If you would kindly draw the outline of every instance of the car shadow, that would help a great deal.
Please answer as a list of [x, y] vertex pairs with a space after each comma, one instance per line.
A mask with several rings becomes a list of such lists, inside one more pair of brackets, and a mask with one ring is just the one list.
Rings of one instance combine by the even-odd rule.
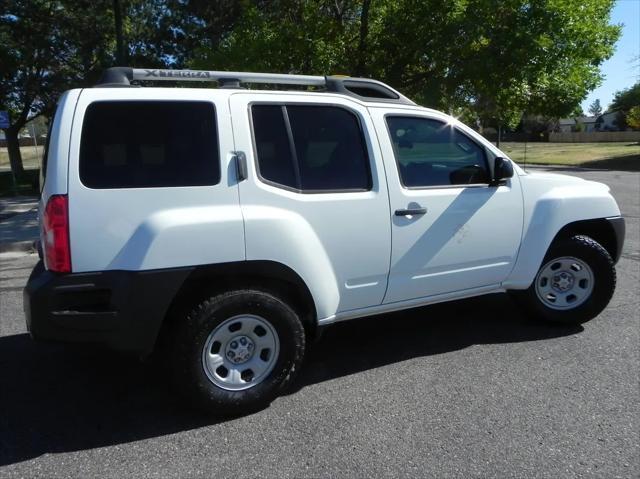
[[[0, 337], [0, 466], [20, 462], [48, 453], [68, 452], [120, 444], [193, 429], [227, 420], [211, 418], [186, 407], [168, 387], [161, 368], [152, 362], [144, 362], [97, 348], [34, 343], [27, 334]], [[417, 357], [422, 357], [456, 351], [475, 344], [495, 344], [542, 340], [579, 333], [583, 330], [580, 326], [560, 327], [528, 322], [516, 309], [507, 295], [501, 294], [443, 304], [337, 324], [327, 329], [321, 340], [311, 347], [308, 359], [295, 386], [288, 394], [294, 394], [306, 386]]]
[[473, 345], [525, 342], [543, 340], [575, 334], [584, 331], [581, 325], [568, 325], [542, 324], [525, 318], [507, 294], [493, 294], [459, 301], [442, 303], [410, 310], [339, 323], [327, 329], [317, 345], [312, 346], [300, 378], [292, 390], [294, 392], [308, 385], [415, 358], [460, 350]]

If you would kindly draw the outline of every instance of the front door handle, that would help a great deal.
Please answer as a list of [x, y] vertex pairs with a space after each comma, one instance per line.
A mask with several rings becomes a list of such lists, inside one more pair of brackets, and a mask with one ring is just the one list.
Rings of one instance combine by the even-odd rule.
[[410, 209], [399, 209], [395, 211], [395, 215], [398, 216], [407, 216], [422, 215], [427, 213], [427, 208], [412, 208]]

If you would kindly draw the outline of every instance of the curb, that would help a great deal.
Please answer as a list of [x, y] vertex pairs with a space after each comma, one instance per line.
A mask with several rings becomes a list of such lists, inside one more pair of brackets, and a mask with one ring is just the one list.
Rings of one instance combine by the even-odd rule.
[[0, 253], [13, 252], [17, 252], [32, 253], [37, 251], [36, 244], [35, 246], [36, 241], [31, 240], [29, 241], [21, 241], [9, 243], [0, 243]]

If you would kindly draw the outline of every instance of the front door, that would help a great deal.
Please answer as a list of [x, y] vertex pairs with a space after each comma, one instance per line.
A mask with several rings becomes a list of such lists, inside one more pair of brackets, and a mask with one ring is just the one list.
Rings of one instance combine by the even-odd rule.
[[447, 122], [445, 117], [416, 114], [400, 110], [396, 113], [380, 109], [373, 114], [381, 142], [389, 184], [392, 230], [392, 253], [388, 289], [383, 302], [389, 303], [458, 292], [465, 292], [498, 285], [507, 277], [515, 262], [522, 233], [522, 199], [519, 180], [516, 175], [501, 186], [490, 186], [490, 151], [470, 132]]

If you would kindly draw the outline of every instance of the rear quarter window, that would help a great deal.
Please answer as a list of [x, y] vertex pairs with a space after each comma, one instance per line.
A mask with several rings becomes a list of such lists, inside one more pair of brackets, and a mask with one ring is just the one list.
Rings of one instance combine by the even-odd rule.
[[220, 177], [219, 155], [214, 105], [208, 102], [186, 101], [116, 101], [92, 103], [86, 110], [82, 130], [79, 164], [80, 178], [85, 186], [96, 189], [201, 186], [218, 184]]

